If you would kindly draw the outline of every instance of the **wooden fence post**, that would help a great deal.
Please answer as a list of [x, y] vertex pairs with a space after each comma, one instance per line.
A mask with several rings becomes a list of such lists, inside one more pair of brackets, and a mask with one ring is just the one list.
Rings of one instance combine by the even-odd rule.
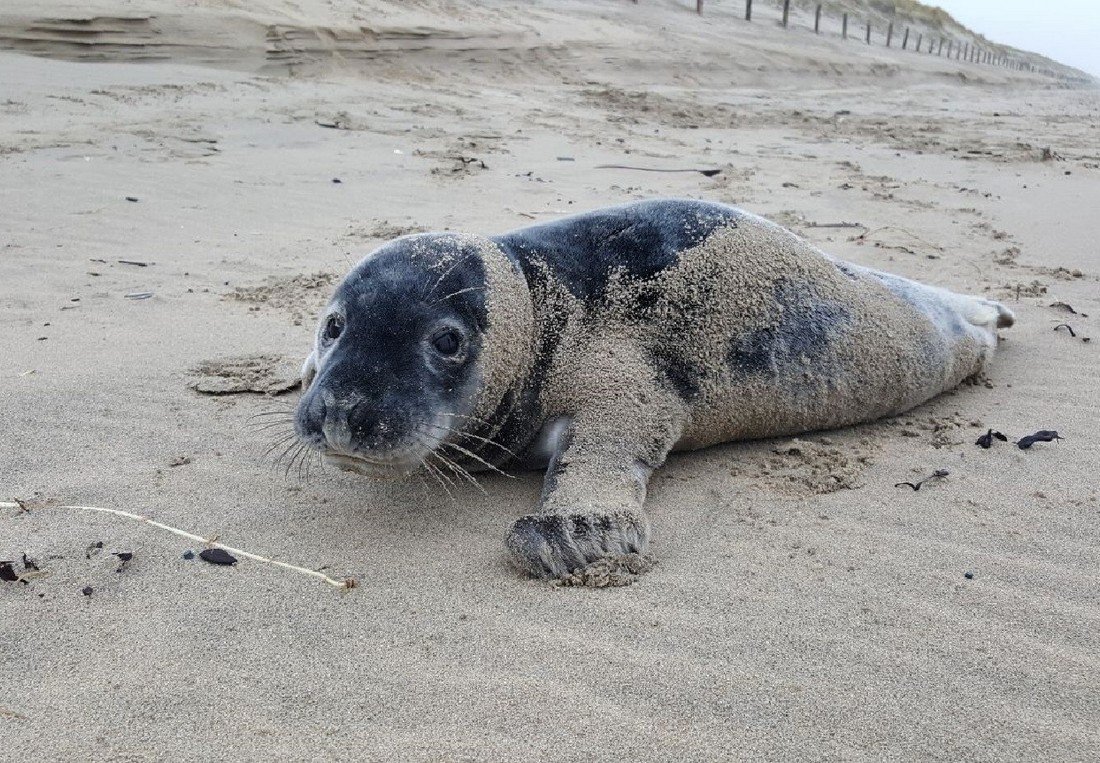
[[815, 34], [820, 34], [820, 21], [822, 10], [822, 4], [817, 4], [815, 11], [815, 17], [814, 28]]
[[703, 0], [697, 0], [697, 14], [702, 15], [703, 9]]
[[915, 52], [921, 52], [923, 37], [923, 33], [919, 33], [915, 48]]
[[872, 26], [869, 20], [866, 25], [866, 35], [865, 39], [867, 45], [871, 44], [871, 36]]
[[908, 26], [906, 28], [903, 39], [902, 49], [905, 50], [907, 49], [907, 45], [910, 34], [910, 30]]
[[847, 40], [848, 34], [848, 14], [844, 12], [842, 22], [842, 38]]
[[893, 25], [891, 21], [888, 26], [887, 34], [886, 39], [886, 46], [889, 47], [891, 46], [893, 30]]
[[951, 58], [952, 50], [952, 41], [948, 39], [947, 48], [947, 58], [949, 59]]
[[937, 56], [942, 56], [944, 42], [944, 38], [942, 36], [939, 38], [939, 42], [937, 50]]
[[789, 18], [789, 14], [790, 0], [784, 0], [783, 4], [782, 25], [786, 29], [788, 26]]
[[746, 0], [745, 17], [745, 21], [751, 21], [752, 13], [752, 0]]

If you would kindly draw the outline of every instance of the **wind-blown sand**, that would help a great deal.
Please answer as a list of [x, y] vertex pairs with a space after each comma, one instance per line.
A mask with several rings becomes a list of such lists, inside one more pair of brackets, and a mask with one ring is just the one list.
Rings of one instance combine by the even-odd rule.
[[[435, 0], [405, 4], [179, 4], [98, 0], [47, 14], [85, 32], [58, 32], [29, 1], [0, 9], [0, 44], [56, 57], [0, 51], [0, 500], [24, 499], [29, 509], [0, 508], [0, 561], [29, 555], [47, 573], [26, 585], [0, 580], [0, 748], [10, 760], [377, 760], [846, 759], [1085, 760], [1100, 757], [1100, 501], [1097, 493], [1100, 348], [1099, 92], [1054, 80], [775, 28], [770, 4], [750, 26], [721, 6], [702, 20], [672, 0], [469, 5]], [[733, 444], [676, 456], [653, 478], [648, 504], [658, 565], [627, 588], [557, 588], [520, 578], [506, 561], [503, 532], [538, 501], [540, 475], [493, 476], [448, 498], [435, 483], [379, 484], [313, 467], [307, 481], [260, 454], [285, 431], [252, 427], [254, 413], [291, 406], [292, 395], [200, 394], [191, 384], [281, 389], [309, 349], [314, 311], [353, 261], [390, 236], [429, 228], [491, 233], [606, 204], [673, 194], [724, 201], [776, 220], [841, 258], [1004, 302], [1018, 314], [985, 378], [893, 420], [788, 440]], [[229, 569], [182, 556], [203, 546], [127, 518], [58, 508], [69, 503], [122, 509], [280, 561], [359, 580], [352, 591], [248, 559]], [[991, 427], [1014, 438], [1052, 428], [1066, 439], [1020, 451], [1011, 441], [983, 451], [973, 441]], [[595, 168], [602, 164], [723, 169], [716, 177]], [[951, 473], [917, 491], [893, 486], [939, 470]], [[111, 551], [135, 554], [125, 570]], [[214, 381], [194, 373], [214, 362]]]

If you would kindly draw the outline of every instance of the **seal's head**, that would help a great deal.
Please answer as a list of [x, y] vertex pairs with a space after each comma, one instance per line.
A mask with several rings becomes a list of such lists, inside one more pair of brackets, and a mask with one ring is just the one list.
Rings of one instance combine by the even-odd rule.
[[295, 414], [295, 429], [299, 438], [339, 467], [372, 475], [402, 475], [416, 470], [431, 453], [474, 421], [490, 415], [526, 370], [532, 324], [532, 304], [523, 273], [499, 246], [487, 238], [450, 234], [424, 234], [396, 239], [369, 254], [342, 280], [320, 317], [313, 349], [302, 368], [303, 393]]

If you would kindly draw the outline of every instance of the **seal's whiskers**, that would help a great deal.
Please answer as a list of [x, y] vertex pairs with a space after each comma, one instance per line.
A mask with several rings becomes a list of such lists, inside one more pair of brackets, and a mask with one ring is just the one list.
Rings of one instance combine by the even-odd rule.
[[[288, 476], [290, 464], [300, 448], [305, 446], [295, 437], [293, 441], [286, 447], [274, 462], [273, 467], [277, 469], [284, 461], [290, 455], [291, 461], [287, 463], [286, 471], [284, 473], [284, 479]], [[293, 452], [294, 456], [291, 455]]]
[[476, 478], [467, 470], [438, 451], [435, 451], [429, 455], [434, 457], [458, 476], [475, 486], [483, 494], [488, 495], [488, 493]]
[[250, 428], [259, 431], [264, 431], [276, 428], [292, 426], [293, 422], [291, 420], [269, 421], [257, 423], [255, 422], [249, 424]]
[[297, 435], [290, 433], [277, 438], [261, 455], [261, 459], [265, 458], [279, 447], [287, 444], [290, 440], [295, 439]]
[[285, 408], [277, 409], [273, 409], [257, 412], [249, 415], [249, 419], [277, 415], [286, 415], [289, 419], [293, 417], [294, 406], [288, 404]]
[[448, 447], [456, 450], [470, 458], [474, 459], [489, 469], [503, 476], [510, 478], [515, 479], [514, 475], [510, 475], [471, 451], [454, 443], [448, 442], [443, 442], [440, 447]]
[[434, 477], [453, 502], [454, 496], [443, 479], [450, 479], [443, 475], [440, 469], [432, 464], [427, 459], [427, 454], [421, 462], [427, 472]]
[[305, 447], [305, 445], [299, 441], [292, 446], [292, 454], [286, 464], [284, 471], [284, 479], [288, 479], [291, 470]]
[[[518, 458], [516, 453], [495, 440], [489, 438], [437, 424], [429, 424], [429, 426], [449, 432], [465, 438], [469, 438], [498, 448], [512, 456]], [[443, 414], [446, 415], [454, 415], [452, 414]]]

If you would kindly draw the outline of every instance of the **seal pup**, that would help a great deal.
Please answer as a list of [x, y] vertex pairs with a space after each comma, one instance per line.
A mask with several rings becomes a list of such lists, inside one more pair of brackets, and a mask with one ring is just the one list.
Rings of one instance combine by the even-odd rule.
[[516, 520], [506, 535], [506, 545], [519, 567], [535, 577], [559, 578], [602, 558], [645, 551], [651, 531], [643, 510], [648, 478], [672, 450], [846, 426], [904, 412], [979, 372], [997, 345], [996, 329], [1013, 325], [1013, 315], [1005, 306], [837, 260], [773, 223], [732, 206], [669, 198], [605, 208], [491, 237], [442, 233], [403, 236], [369, 253], [341, 282], [320, 317], [314, 347], [303, 367], [303, 392], [294, 417], [299, 439], [342, 468], [373, 475], [402, 475], [425, 469], [445, 486], [485, 469], [546, 468], [539, 509]]

